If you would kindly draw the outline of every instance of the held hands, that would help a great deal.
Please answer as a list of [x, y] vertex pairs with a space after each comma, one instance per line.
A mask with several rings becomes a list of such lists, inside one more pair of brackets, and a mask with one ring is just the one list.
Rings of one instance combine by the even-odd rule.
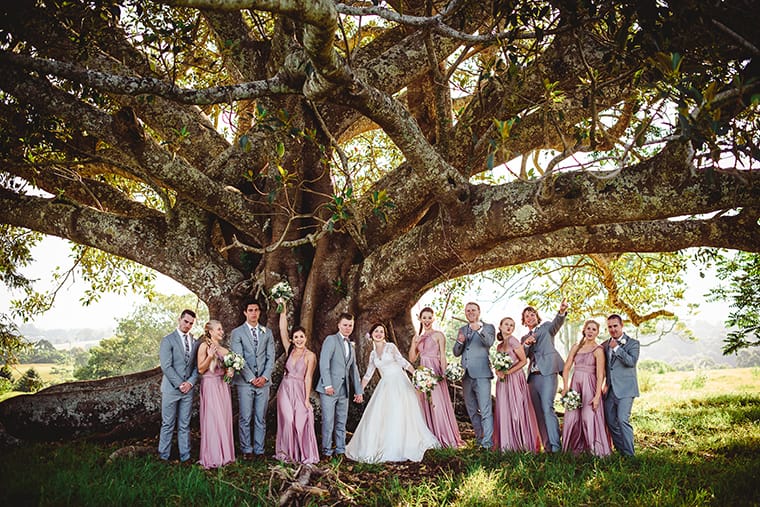
[[262, 376], [254, 378], [251, 382], [251, 384], [255, 387], [259, 388], [265, 385], [265, 384], [267, 380], [265, 377]]
[[193, 386], [188, 382], [185, 381], [180, 384], [179, 389], [183, 394], [185, 394], [191, 390]]
[[483, 324], [482, 321], [477, 321], [479, 322], [473, 322], [469, 323], [469, 327], [474, 331], [478, 331], [483, 328]]
[[325, 389], [325, 394], [332, 396], [335, 394], [335, 391], [333, 387], [328, 387], [326, 388]]
[[363, 395], [361, 394], [355, 394], [353, 398], [353, 400], [354, 402], [359, 404], [363, 403]]

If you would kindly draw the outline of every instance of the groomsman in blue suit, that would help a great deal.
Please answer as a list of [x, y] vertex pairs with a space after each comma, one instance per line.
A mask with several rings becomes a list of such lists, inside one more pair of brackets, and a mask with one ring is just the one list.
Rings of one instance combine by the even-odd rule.
[[623, 324], [621, 316], [614, 313], [607, 318], [607, 327], [611, 338], [602, 343], [606, 358], [606, 383], [603, 389], [605, 418], [615, 447], [624, 456], [634, 456], [634, 446], [633, 429], [630, 423], [630, 417], [634, 398], [639, 396], [636, 365], [639, 357], [640, 347], [639, 341], [626, 335], [623, 330]]
[[464, 402], [469, 416], [479, 445], [485, 449], [491, 449], [493, 444], [493, 414], [491, 394], [491, 380], [493, 376], [490, 361], [489, 351], [495, 340], [495, 327], [491, 324], [486, 324], [480, 321], [480, 306], [476, 303], [470, 302], [465, 305], [465, 314], [468, 324], [460, 328], [453, 349], [454, 356], [461, 357], [461, 363], [465, 371], [462, 381]]
[[541, 319], [536, 309], [530, 306], [526, 307], [522, 313], [522, 324], [529, 328], [529, 333], [520, 340], [530, 361], [529, 372], [527, 380], [543, 446], [546, 452], [561, 452], [561, 438], [558, 418], [554, 409], [554, 402], [558, 388], [558, 374], [562, 373], [564, 366], [564, 361], [555, 346], [555, 336], [564, 323], [568, 306], [567, 300], [563, 299], [560, 305], [558, 313], [552, 321], [541, 323]]
[[[363, 403], [363, 390], [356, 361], [356, 354], [354, 346], [350, 340], [350, 336], [354, 328], [354, 315], [347, 313], [341, 313], [338, 322], [338, 332], [326, 337], [322, 345], [319, 362], [320, 378], [315, 391], [320, 392], [320, 398], [322, 417], [322, 452], [325, 459], [333, 455], [342, 456], [345, 452], [345, 438], [348, 413], [349, 396], [352, 386], [354, 391], [353, 399], [355, 403]], [[333, 451], [333, 436], [335, 447]]]
[[159, 457], [163, 460], [169, 459], [175, 424], [178, 429], [177, 436], [180, 462], [188, 462], [190, 458], [190, 423], [192, 411], [193, 389], [198, 377], [196, 356], [197, 352], [197, 343], [189, 332], [196, 320], [196, 313], [185, 308], [180, 315], [177, 328], [161, 340], [159, 353], [160, 363], [163, 374], [161, 385], [162, 398], [161, 403], [162, 422], [158, 448]]
[[[263, 457], [266, 429], [266, 413], [271, 387], [271, 378], [275, 360], [275, 351], [273, 335], [270, 329], [259, 323], [261, 312], [259, 302], [250, 301], [245, 304], [244, 313], [246, 320], [243, 324], [232, 330], [230, 337], [230, 349], [245, 358], [245, 365], [239, 374], [234, 376], [234, 383], [237, 389], [239, 409], [239, 439], [240, 451], [244, 460], [252, 460], [255, 454], [257, 458]], [[253, 421], [253, 442], [250, 428]]]

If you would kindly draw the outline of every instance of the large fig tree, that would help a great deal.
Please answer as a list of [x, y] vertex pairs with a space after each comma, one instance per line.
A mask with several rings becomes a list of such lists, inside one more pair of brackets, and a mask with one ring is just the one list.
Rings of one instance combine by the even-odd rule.
[[403, 348], [412, 333], [409, 310], [422, 293], [439, 282], [497, 267], [568, 255], [672, 251], [696, 245], [760, 251], [760, 178], [757, 172], [760, 53], [753, 16], [757, 2], [391, 0], [386, 2], [314, 0], [20, 1], [1, 7], [0, 51], [0, 223], [62, 237], [141, 264], [175, 279], [201, 298], [228, 329], [241, 321], [240, 301], [263, 295], [276, 281], [287, 280], [295, 289], [292, 319], [308, 328], [316, 350], [343, 310], [356, 314], [360, 336], [374, 320], [386, 321]]

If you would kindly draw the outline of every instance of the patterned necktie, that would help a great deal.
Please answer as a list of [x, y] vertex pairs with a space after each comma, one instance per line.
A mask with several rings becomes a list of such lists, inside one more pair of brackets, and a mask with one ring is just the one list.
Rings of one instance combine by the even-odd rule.
[[189, 364], [190, 358], [190, 348], [189, 344], [188, 335], [187, 334], [183, 334], [183, 340], [185, 351], [185, 362]]
[[253, 339], [254, 349], [257, 350], [258, 346], [258, 331], [257, 327], [252, 327], [251, 330], [252, 335]]

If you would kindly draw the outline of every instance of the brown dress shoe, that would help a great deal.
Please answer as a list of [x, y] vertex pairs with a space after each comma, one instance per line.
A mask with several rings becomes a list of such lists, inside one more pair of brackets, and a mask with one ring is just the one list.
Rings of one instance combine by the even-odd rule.
[[251, 453], [242, 453], [242, 459], [245, 461], [252, 461], [253, 459], [253, 454]]

